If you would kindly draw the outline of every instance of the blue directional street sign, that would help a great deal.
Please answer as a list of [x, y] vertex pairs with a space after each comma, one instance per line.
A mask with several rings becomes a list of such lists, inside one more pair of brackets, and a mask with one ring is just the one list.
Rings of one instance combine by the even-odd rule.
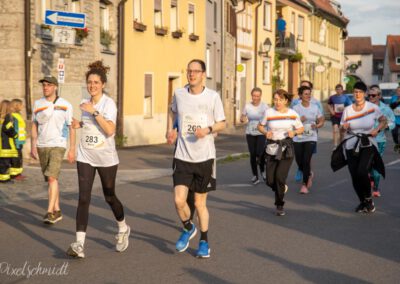
[[69, 27], [76, 28], [85, 28], [85, 21], [86, 17], [85, 14], [81, 13], [73, 13], [60, 11], [50, 10], [46, 10], [45, 15], [45, 24], [50, 25]]

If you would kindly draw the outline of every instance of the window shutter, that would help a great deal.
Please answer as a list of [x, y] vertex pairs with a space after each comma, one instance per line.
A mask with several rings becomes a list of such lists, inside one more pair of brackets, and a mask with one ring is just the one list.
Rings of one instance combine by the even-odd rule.
[[144, 93], [145, 98], [152, 97], [152, 74], [145, 74], [145, 95]]
[[161, 0], [154, 0], [154, 10], [157, 11], [161, 11], [162, 5]]
[[194, 13], [195, 8], [193, 4], [189, 4], [189, 11], [190, 13]]

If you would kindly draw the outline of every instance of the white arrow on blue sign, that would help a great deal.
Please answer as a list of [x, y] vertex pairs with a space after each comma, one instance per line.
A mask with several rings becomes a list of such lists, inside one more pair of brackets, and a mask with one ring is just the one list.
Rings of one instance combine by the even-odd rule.
[[45, 24], [50, 25], [69, 27], [78, 28], [85, 28], [85, 18], [86, 18], [85, 14], [81, 13], [73, 13], [60, 11], [50, 10], [46, 10], [45, 17]]

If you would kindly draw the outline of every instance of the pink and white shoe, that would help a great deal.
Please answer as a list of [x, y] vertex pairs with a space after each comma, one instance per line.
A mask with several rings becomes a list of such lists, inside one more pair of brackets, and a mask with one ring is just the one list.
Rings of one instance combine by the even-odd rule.
[[300, 194], [308, 194], [309, 192], [308, 188], [304, 185], [303, 184], [300, 190]]

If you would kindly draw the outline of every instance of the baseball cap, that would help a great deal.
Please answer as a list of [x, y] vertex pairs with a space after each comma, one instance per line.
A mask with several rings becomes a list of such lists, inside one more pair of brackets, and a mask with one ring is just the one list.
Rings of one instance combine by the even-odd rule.
[[57, 86], [58, 86], [58, 80], [53, 76], [46, 76], [40, 80], [39, 79], [39, 83], [46, 82], [53, 84]]

